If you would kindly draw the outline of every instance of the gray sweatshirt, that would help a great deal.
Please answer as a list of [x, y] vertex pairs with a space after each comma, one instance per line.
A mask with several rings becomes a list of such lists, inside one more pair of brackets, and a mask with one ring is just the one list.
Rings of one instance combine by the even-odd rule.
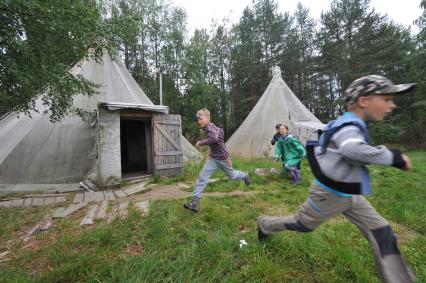
[[[368, 172], [365, 165], [372, 164], [390, 165], [400, 168], [405, 167], [405, 161], [402, 160], [401, 151], [394, 149], [389, 149], [384, 146], [375, 146], [369, 145], [360, 128], [354, 125], [347, 125], [335, 132], [332, 136], [324, 154], [319, 146], [315, 148], [315, 156], [324, 175], [333, 180], [338, 182], [353, 183], [361, 183], [370, 182], [365, 176], [366, 174], [368, 179]], [[339, 188], [333, 188], [321, 183], [317, 178], [315, 182], [324, 188], [335, 193], [336, 195], [345, 196], [352, 196], [349, 194], [339, 192]], [[370, 194], [370, 189], [368, 188], [361, 193], [366, 194]]]

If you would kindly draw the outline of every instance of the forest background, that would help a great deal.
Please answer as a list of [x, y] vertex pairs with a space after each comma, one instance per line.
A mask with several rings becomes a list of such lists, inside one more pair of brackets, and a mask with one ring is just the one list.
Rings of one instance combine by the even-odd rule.
[[[212, 111], [213, 122], [224, 128], [227, 139], [236, 130], [257, 102], [271, 80], [270, 68], [275, 65], [280, 66], [283, 78], [296, 95], [312, 113], [325, 123], [343, 113], [342, 93], [351, 81], [360, 76], [373, 73], [384, 75], [396, 83], [417, 82], [415, 93], [397, 98], [398, 109], [384, 122], [371, 126], [373, 140], [378, 143], [396, 143], [415, 148], [424, 147], [426, 143], [426, 28], [426, 0], [418, 1], [423, 13], [418, 19], [412, 19], [419, 28], [417, 34], [375, 11], [368, 0], [332, 0], [329, 10], [322, 13], [318, 21], [312, 18], [308, 8], [300, 4], [293, 13], [280, 13], [276, 0], [255, 0], [245, 8], [239, 22], [231, 23], [228, 18], [216, 20], [209, 29], [196, 29], [189, 35], [184, 9], [162, 0], [121, 0], [117, 1], [99, 0], [4, 0], [0, 4], [0, 115], [12, 110], [28, 113], [35, 108], [35, 101], [40, 94], [53, 122], [70, 113], [84, 115], [72, 107], [72, 96], [78, 93], [94, 96], [97, 87], [81, 77], [75, 77], [68, 73], [69, 68], [85, 56], [89, 47], [96, 51], [92, 56], [101, 58], [102, 50], [106, 49], [116, 58], [122, 60], [138, 83], [154, 103], [159, 104], [159, 76], [156, 71], [159, 67], [167, 71], [163, 76], [163, 104], [168, 105], [173, 113], [182, 114], [183, 134], [192, 142], [201, 134], [194, 120], [194, 113], [204, 106]], [[272, 135], [274, 125], [270, 125]]]

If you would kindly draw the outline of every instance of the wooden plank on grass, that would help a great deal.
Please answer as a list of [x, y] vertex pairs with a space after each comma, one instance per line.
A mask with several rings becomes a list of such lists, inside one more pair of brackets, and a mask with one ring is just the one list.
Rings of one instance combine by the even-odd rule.
[[40, 230], [45, 231], [43, 230], [48, 230], [53, 224], [53, 220], [51, 216], [48, 216], [44, 218], [41, 224], [40, 229]]
[[128, 210], [129, 202], [124, 202], [119, 204], [119, 217], [124, 218], [127, 216], [128, 212]]
[[87, 214], [80, 223], [80, 226], [85, 225], [92, 225], [94, 223], [93, 219], [98, 208], [98, 206], [97, 204], [93, 204], [89, 209], [88, 213]]
[[22, 206], [24, 202], [24, 199], [15, 199], [14, 201], [13, 199], [11, 205], [12, 207], [17, 206]]
[[101, 191], [96, 191], [94, 197], [94, 201], [99, 202], [104, 200], [105, 199], [104, 197], [104, 193]]
[[94, 183], [89, 180], [86, 179], [79, 183], [80, 185], [81, 186], [86, 189], [90, 191], [97, 191], [99, 189]]
[[118, 208], [117, 204], [116, 206], [115, 204], [111, 209], [110, 214], [109, 212], [108, 221], [106, 222], [110, 223], [114, 220], [117, 214]]
[[0, 206], [6, 207], [10, 207], [12, 202], [12, 200], [8, 200], [6, 201], [2, 201], [0, 202]]
[[31, 195], [33, 194], [28, 195], [24, 195], [24, 198], [42, 197], [50, 197], [63, 196], [67, 196], [70, 194], [66, 193], [64, 194], [39, 194]]
[[46, 205], [51, 204], [55, 202], [55, 197], [45, 197], [44, 200], [44, 204]]
[[5, 251], [1, 253], [0, 254], [0, 258], [2, 258], [6, 256], [12, 252], [8, 251]]
[[85, 192], [84, 195], [84, 202], [90, 202], [94, 201], [94, 192]]
[[125, 197], [128, 195], [121, 189], [118, 189], [114, 190], [114, 194], [118, 197], [117, 198]]
[[72, 204], [65, 209], [62, 213], [55, 213], [53, 217], [56, 218], [61, 218], [66, 217], [70, 215], [75, 212], [84, 207], [89, 203], [86, 202], [82, 202], [80, 203]]
[[112, 190], [106, 190], [105, 192], [104, 190], [105, 200], [114, 200], [115, 198], [114, 194]]
[[83, 202], [84, 198], [84, 193], [77, 193], [74, 198], [73, 203]]
[[64, 212], [66, 208], [64, 207], [60, 207], [56, 209], [52, 217], [55, 218], [62, 217], [63, 213]]
[[22, 242], [26, 242], [29, 241], [32, 237], [33, 234], [37, 233], [40, 229], [40, 223], [37, 223], [27, 234], [20, 238], [24, 241]]
[[106, 210], [108, 205], [108, 201], [107, 200], [103, 200], [101, 204], [98, 212], [96, 216], [96, 219], [101, 219], [105, 218], [106, 214]]
[[55, 203], [65, 202], [66, 201], [66, 197], [64, 196], [59, 196], [55, 198]]
[[44, 198], [34, 197], [32, 203], [33, 206], [39, 206], [43, 205], [44, 201]]
[[150, 201], [146, 200], [135, 204], [136, 208], [140, 210], [144, 215], [148, 215], [149, 211], [149, 202]]
[[144, 183], [142, 183], [137, 185], [124, 189], [124, 192], [128, 195], [137, 194], [135, 193], [141, 192], [147, 190], [148, 190], [145, 186], [146, 184]]
[[24, 201], [24, 206], [30, 206], [32, 204], [33, 198], [25, 198]]

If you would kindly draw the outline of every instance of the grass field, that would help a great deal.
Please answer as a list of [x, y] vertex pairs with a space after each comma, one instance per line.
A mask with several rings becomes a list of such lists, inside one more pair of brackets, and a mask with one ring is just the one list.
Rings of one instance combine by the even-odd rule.
[[[312, 179], [308, 166], [303, 162], [302, 184], [295, 186], [284, 176], [253, 176], [253, 184], [247, 189], [258, 193], [230, 197], [206, 197], [201, 200], [201, 213], [195, 214], [183, 209], [183, 199], [151, 202], [150, 214], [145, 218], [131, 207], [129, 218], [108, 224], [102, 221], [90, 227], [81, 228], [76, 216], [56, 222], [52, 229], [37, 235], [29, 247], [23, 248], [24, 244], [18, 243], [13, 246], [13, 259], [0, 264], [0, 282], [323, 282], [380, 282], [368, 244], [356, 227], [339, 216], [327, 222], [312, 233], [302, 234], [288, 232], [275, 235], [265, 244], [258, 243], [256, 236], [256, 218], [261, 214], [286, 214], [294, 212], [308, 194], [309, 183]], [[418, 282], [426, 282], [426, 151], [409, 152], [414, 164], [414, 170], [407, 172], [380, 166], [370, 166], [374, 192], [368, 199], [384, 217], [390, 221], [399, 238], [401, 251], [417, 274]], [[20, 230], [30, 227], [45, 215], [47, 208], [0, 208], [0, 242], [4, 243]], [[273, 167], [280, 168], [280, 164], [260, 159], [254, 160], [234, 159], [234, 167], [251, 172], [258, 167]], [[243, 183], [227, 180], [208, 185], [206, 192], [216, 191], [227, 192], [244, 189]], [[156, 180], [165, 183], [194, 181], [202, 165], [187, 165], [184, 177]], [[240, 248], [239, 242], [242, 238], [249, 244]], [[217, 173], [214, 177], [222, 177], [223, 173]]]

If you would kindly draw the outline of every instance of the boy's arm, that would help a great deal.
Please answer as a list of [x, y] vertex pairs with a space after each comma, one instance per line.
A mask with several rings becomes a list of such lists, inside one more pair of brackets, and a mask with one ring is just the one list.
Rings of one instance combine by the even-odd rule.
[[198, 145], [209, 145], [215, 143], [219, 140], [220, 136], [219, 133], [219, 129], [211, 127], [210, 129], [210, 127], [206, 129], [206, 138], [203, 140], [199, 141]]
[[299, 153], [302, 156], [300, 157], [305, 157], [306, 155], [306, 150], [302, 143], [299, 142], [297, 138], [293, 136], [292, 138], [292, 142], [296, 149]]
[[384, 146], [370, 146], [365, 140], [359, 129], [355, 126], [347, 126], [334, 134], [332, 138], [343, 157], [350, 162], [360, 165], [374, 164], [394, 166], [401, 169], [406, 166], [406, 161], [404, 160], [400, 150], [396, 149], [389, 149]]
[[275, 160], [279, 160], [281, 156], [282, 152], [281, 154], [281, 144], [280, 139], [277, 143], [277, 145], [275, 147], [275, 153], [273, 157]]
[[276, 135], [278, 134], [274, 134], [271, 140], [271, 145], [275, 145], [276, 141]]

